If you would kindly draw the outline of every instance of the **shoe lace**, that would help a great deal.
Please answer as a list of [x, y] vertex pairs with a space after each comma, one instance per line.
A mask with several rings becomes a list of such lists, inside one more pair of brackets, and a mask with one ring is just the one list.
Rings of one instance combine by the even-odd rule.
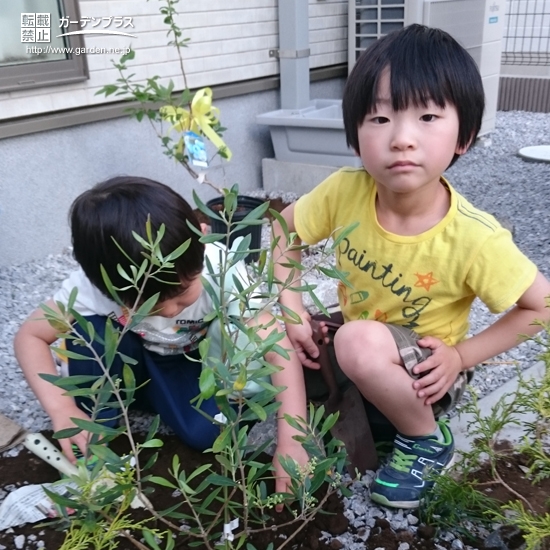
[[406, 473], [410, 471], [417, 456], [413, 455], [406, 454], [398, 449], [394, 448], [394, 452], [392, 456], [389, 465], [394, 469]]

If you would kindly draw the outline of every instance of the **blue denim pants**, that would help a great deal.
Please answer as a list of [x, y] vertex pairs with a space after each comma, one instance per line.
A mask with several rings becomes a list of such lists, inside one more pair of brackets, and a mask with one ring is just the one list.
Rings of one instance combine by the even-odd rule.
[[[192, 361], [182, 354], [165, 356], [146, 350], [141, 337], [135, 333], [129, 332], [124, 335], [118, 349], [119, 352], [136, 360], [137, 364], [131, 366], [138, 386], [146, 382], [145, 386], [136, 392], [132, 408], [149, 411], [158, 415], [176, 434], [187, 445], [201, 451], [210, 447], [220, 432], [219, 426], [206, 418], [195, 409], [190, 401], [199, 394], [199, 379], [202, 367], [200, 362]], [[92, 375], [101, 376], [103, 372], [100, 366], [94, 359], [91, 351], [67, 338], [66, 343], [68, 350], [87, 356], [87, 360], [69, 359], [69, 375]], [[107, 318], [97, 315], [86, 317], [86, 321], [92, 323], [97, 334], [103, 339]], [[214, 397], [202, 402], [201, 409], [212, 418], [219, 412]], [[107, 409], [101, 411], [99, 417], [103, 419], [114, 419], [106, 424], [111, 426], [117, 423], [116, 416], [121, 409]], [[117, 354], [110, 369], [110, 374], [116, 374], [122, 380], [123, 361]], [[91, 402], [88, 398], [76, 397], [77, 405], [86, 412], [91, 406]], [[101, 356], [104, 352], [104, 346], [94, 340], [94, 350]], [[199, 358], [198, 351], [187, 354], [195, 359]]]

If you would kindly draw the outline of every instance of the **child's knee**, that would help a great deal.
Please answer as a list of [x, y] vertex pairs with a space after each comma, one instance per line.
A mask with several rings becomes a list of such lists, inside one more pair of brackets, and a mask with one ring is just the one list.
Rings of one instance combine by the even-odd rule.
[[348, 374], [356, 368], [360, 369], [362, 373], [388, 363], [399, 361], [396, 344], [390, 332], [384, 324], [376, 321], [359, 320], [346, 323], [335, 333], [334, 343], [336, 356], [342, 370]]

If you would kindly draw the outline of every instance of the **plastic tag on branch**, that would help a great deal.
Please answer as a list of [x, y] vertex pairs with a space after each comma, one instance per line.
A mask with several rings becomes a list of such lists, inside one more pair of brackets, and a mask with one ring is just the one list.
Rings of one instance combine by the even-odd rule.
[[208, 167], [208, 162], [205, 144], [201, 137], [192, 131], [185, 132], [184, 138], [185, 148], [190, 161], [195, 166], [206, 168]]
[[239, 520], [240, 519], [236, 518], [225, 524], [224, 525], [222, 540], [233, 541], [234, 537], [233, 530], [237, 529], [239, 526]]
[[217, 423], [222, 424], [227, 424], [228, 420], [226, 416], [221, 412], [214, 416], [214, 419]]

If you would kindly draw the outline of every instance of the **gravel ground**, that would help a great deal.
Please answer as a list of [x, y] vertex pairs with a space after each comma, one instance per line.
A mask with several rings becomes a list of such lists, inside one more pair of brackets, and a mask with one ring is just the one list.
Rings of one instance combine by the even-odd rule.
[[[526, 162], [517, 156], [517, 149], [528, 145], [547, 144], [550, 139], [550, 114], [516, 112], [498, 113], [496, 129], [487, 141], [477, 145], [447, 173], [451, 183], [476, 206], [494, 214], [502, 221], [513, 225], [517, 244], [539, 267], [543, 274], [550, 277], [550, 164]], [[0, 380], [0, 411], [30, 431], [38, 431], [51, 428], [50, 422], [24, 381], [13, 355], [12, 344], [14, 335], [23, 320], [42, 301], [50, 297], [65, 277], [76, 266], [68, 249], [57, 255], [51, 255], [42, 260], [0, 269], [0, 284], [3, 291], [0, 296]], [[523, 370], [535, 364], [537, 351], [534, 345], [528, 342], [497, 358], [489, 365], [478, 369], [474, 383], [475, 391], [482, 396], [498, 387], [514, 375], [517, 363]], [[414, 530], [415, 517], [378, 509], [369, 503], [364, 485], [356, 484], [354, 497], [348, 501], [348, 513], [352, 521], [368, 528], [375, 518], [384, 516], [397, 527], [409, 527]], [[471, 315], [471, 332], [476, 333], [495, 319], [480, 302], [476, 302]], [[320, 298], [326, 304], [337, 302], [333, 282], [321, 279], [317, 281]], [[362, 540], [343, 537], [344, 548], [364, 547]], [[286, 200], [294, 200], [295, 196], [282, 196]], [[18, 449], [13, 449], [9, 454], [17, 454]]]

